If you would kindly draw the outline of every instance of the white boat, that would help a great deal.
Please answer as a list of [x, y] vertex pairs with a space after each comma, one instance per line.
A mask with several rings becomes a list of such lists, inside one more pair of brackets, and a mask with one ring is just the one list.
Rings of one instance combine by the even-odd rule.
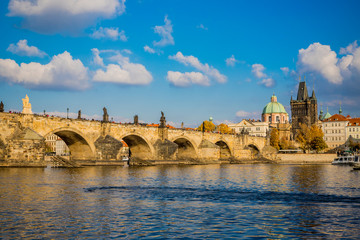
[[334, 165], [348, 165], [352, 166], [360, 163], [360, 156], [358, 155], [342, 155], [335, 158], [332, 163]]

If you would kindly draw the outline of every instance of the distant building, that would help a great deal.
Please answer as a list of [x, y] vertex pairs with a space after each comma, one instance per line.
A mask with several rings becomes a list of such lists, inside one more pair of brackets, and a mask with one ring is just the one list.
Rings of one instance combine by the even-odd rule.
[[56, 152], [56, 140], [60, 137], [56, 136], [58, 135], [52, 134], [50, 135], [49, 135], [45, 138], [45, 142], [48, 148], [51, 152]]
[[301, 81], [299, 84], [297, 98], [295, 101], [291, 96], [290, 104], [291, 108], [292, 124], [292, 133], [295, 138], [297, 132], [300, 128], [300, 124], [305, 124], [309, 127], [317, 123], [318, 119], [317, 100], [313, 89], [311, 97], [308, 96], [308, 92], [305, 81]]
[[319, 120], [323, 121], [324, 120], [331, 117], [332, 116], [329, 112], [327, 107], [327, 111], [325, 115], [323, 113], [322, 108], [320, 111]]
[[350, 138], [350, 137], [354, 139], [360, 139], [360, 118], [353, 118], [348, 120], [348, 123], [345, 129], [345, 135], [346, 140]]
[[55, 152], [57, 156], [58, 155], [62, 155], [66, 153], [69, 153], [69, 149], [66, 144], [61, 138], [54, 134], [50, 134], [52, 135], [48, 135], [45, 139], [45, 142], [50, 151], [51, 152]]
[[266, 123], [268, 123], [270, 128], [277, 128], [279, 132], [279, 139], [283, 139], [290, 140], [290, 136], [291, 126], [289, 123], [289, 116], [284, 107], [281, 103], [277, 102], [277, 97], [273, 94], [271, 98], [271, 100], [264, 108], [262, 114], [262, 121]]
[[66, 155], [70, 154], [69, 148], [68, 147], [64, 141], [60, 138], [59, 137], [56, 141], [56, 155]]
[[248, 120], [245, 119], [240, 122], [236, 124], [229, 124], [228, 126], [236, 133], [240, 133], [245, 132], [249, 133], [249, 135], [253, 136], [257, 136], [266, 137], [266, 135], [269, 129], [269, 123], [258, 121], [250, 120]]
[[288, 123], [289, 121], [289, 116], [284, 107], [281, 103], [277, 102], [277, 97], [273, 94], [271, 98], [271, 100], [264, 108], [262, 114], [262, 121], [270, 124], [284, 123]]
[[340, 114], [334, 114], [334, 115], [328, 118], [323, 120], [322, 125], [322, 129], [324, 133], [324, 139], [329, 148], [335, 148], [340, 146], [344, 144], [347, 140], [346, 129], [351, 118], [350, 115], [346, 117]]

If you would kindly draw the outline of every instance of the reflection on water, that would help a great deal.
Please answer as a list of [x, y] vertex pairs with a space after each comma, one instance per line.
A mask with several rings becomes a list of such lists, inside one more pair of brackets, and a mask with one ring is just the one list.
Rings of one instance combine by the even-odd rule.
[[359, 234], [360, 194], [360, 172], [350, 171], [349, 167], [326, 165], [267, 165], [219, 165], [183, 166], [125, 167], [91, 167], [75, 169], [0, 168], [0, 237], [5, 239], [20, 238], [62, 239], [67, 238], [126, 238], [130, 239], [147, 238], [232, 238], [303, 238], [357, 238]]

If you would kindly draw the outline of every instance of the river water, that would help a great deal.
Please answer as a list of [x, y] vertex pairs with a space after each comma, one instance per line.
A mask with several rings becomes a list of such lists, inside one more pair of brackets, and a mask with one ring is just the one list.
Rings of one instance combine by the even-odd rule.
[[179, 238], [186, 239], [221, 239], [232, 238], [251, 239], [255, 238], [276, 239], [292, 238], [305, 239], [314, 238], [325, 239], [358, 239], [360, 234], [360, 171], [351, 171], [351, 167], [324, 165], [291, 165], [258, 164], [254, 165], [213, 165], [179, 166], [125, 167], [88, 167], [75, 169], [33, 168], [0, 168], [0, 239], [26, 238], [31, 239], [107, 239], [111, 238], [140, 239], [152, 238], [159, 239]]

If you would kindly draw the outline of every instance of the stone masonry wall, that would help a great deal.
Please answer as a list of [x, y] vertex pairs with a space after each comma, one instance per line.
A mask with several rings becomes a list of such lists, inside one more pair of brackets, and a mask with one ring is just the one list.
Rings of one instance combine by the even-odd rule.
[[45, 145], [45, 140], [9, 140], [6, 149], [6, 153], [5, 160], [1, 161], [0, 165], [6, 166], [10, 166], [14, 165], [19, 166], [46, 166], [44, 159]]
[[298, 164], [322, 164], [331, 163], [334, 159], [336, 156], [336, 154], [278, 154], [279, 163]]

